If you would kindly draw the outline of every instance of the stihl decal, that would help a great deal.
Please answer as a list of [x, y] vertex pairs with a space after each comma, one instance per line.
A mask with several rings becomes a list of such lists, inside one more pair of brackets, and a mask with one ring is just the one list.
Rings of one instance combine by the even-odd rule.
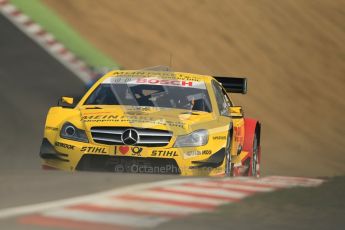
[[153, 150], [151, 156], [170, 156], [170, 157], [174, 156], [178, 156], [178, 155], [176, 151], [162, 150]]
[[88, 153], [107, 153], [105, 148], [101, 147], [82, 147], [81, 150], [81, 152]]

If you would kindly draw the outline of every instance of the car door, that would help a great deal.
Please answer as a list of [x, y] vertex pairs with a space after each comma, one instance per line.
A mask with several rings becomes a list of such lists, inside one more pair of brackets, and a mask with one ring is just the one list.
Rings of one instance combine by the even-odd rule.
[[244, 124], [243, 113], [242, 108], [238, 106], [234, 106], [229, 96], [221, 85], [216, 81], [212, 83], [216, 98], [220, 116], [222, 117], [219, 119], [232, 125], [231, 126], [232, 130], [231, 149], [231, 155], [236, 156], [240, 154], [242, 150], [244, 141]]

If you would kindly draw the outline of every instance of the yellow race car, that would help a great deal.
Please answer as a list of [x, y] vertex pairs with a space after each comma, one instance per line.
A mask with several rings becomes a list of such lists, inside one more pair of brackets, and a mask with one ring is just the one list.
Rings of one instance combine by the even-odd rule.
[[69, 97], [62, 97], [59, 101], [58, 106], [50, 108], [47, 116], [42, 144], [39, 155], [43, 159], [42, 166], [47, 169], [106, 171], [115, 172], [150, 173], [190, 175], [195, 176], [215, 175], [244, 176], [259, 176], [260, 172], [259, 168], [261, 155], [260, 146], [260, 134], [261, 124], [255, 119], [244, 118], [242, 108], [234, 105], [228, 93], [240, 93], [245, 94], [247, 90], [247, 80], [243, 78], [209, 76], [187, 73], [164, 71], [141, 70], [110, 71], [97, 81], [78, 102]]

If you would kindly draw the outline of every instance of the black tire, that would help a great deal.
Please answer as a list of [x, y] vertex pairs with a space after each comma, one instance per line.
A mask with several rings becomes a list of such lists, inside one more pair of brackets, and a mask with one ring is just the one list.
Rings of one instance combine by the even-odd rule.
[[258, 176], [258, 172], [257, 167], [259, 163], [259, 142], [257, 137], [257, 133], [256, 132], [254, 136], [253, 147], [253, 153], [251, 161], [251, 176]]
[[228, 176], [232, 176], [232, 172], [231, 157], [231, 136], [232, 138], [231, 132], [229, 132], [227, 140], [227, 142], [225, 150], [225, 175]]

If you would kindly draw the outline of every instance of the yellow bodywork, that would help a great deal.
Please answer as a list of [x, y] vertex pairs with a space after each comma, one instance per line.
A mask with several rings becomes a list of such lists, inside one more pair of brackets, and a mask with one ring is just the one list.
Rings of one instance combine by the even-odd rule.
[[[48, 113], [45, 126], [44, 136], [54, 148], [62, 160], [52, 159], [43, 159], [43, 165], [64, 170], [74, 171], [83, 155], [88, 154], [104, 156], [119, 157], [154, 158], [170, 158], [176, 161], [181, 175], [224, 175], [225, 169], [225, 159], [218, 167], [205, 169], [193, 168], [194, 162], [207, 160], [214, 154], [222, 149], [226, 148], [227, 140], [230, 134], [229, 129], [234, 126], [231, 144], [232, 164], [241, 164], [242, 159], [246, 156], [246, 152], [240, 151], [244, 138], [244, 122], [239, 108], [235, 107], [228, 112], [240, 116], [220, 116], [211, 82], [215, 80], [210, 76], [173, 72], [139, 71], [112, 71], [97, 81], [88, 91], [74, 108], [52, 107]], [[145, 107], [101, 105], [96, 107], [92, 105], [84, 105], [84, 103], [97, 86], [108, 78], [117, 76], [126, 77], [141, 77], [165, 79], [188, 80], [205, 82], [212, 106], [212, 112], [181, 113], [181, 109], [168, 109], [152, 107]], [[112, 145], [102, 144], [94, 142], [90, 131], [92, 126], [115, 126], [113, 125], [124, 127], [138, 127], [172, 131], [173, 135], [169, 144], [163, 147], [155, 147]], [[197, 147], [183, 147], [177, 148], [173, 147], [177, 136], [188, 134], [199, 129], [208, 129], [208, 141], [206, 145]], [[89, 143], [66, 139], [60, 137], [60, 131], [65, 122], [69, 122], [79, 129], [85, 130]], [[134, 172], [143, 173], [140, 168], [133, 168]], [[73, 103], [68, 98], [68, 103]]]

